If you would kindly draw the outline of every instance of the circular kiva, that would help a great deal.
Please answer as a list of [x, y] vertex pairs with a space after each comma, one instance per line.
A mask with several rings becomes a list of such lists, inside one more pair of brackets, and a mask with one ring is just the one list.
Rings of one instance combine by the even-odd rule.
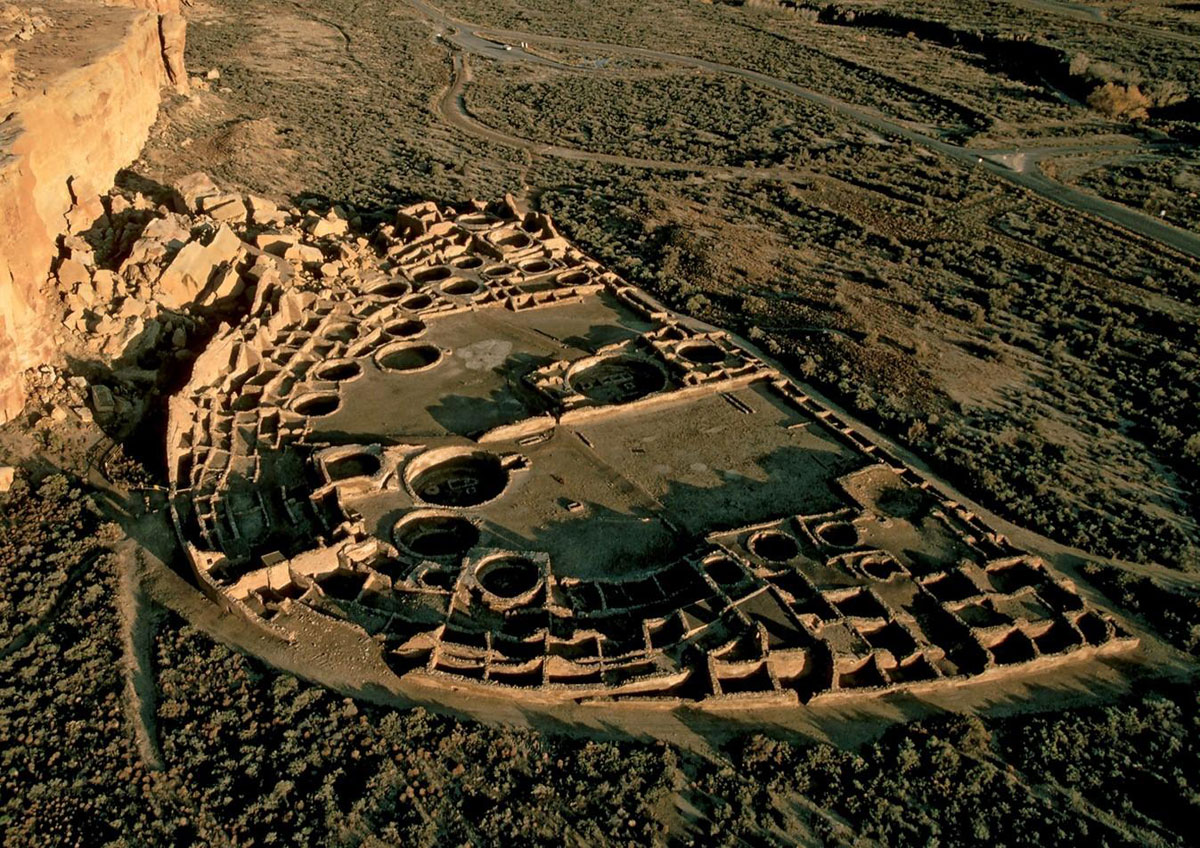
[[382, 467], [381, 459], [374, 454], [356, 450], [331, 458], [324, 459], [323, 466], [331, 482], [349, 479], [356, 477], [369, 477], [375, 475]]
[[341, 400], [335, 392], [310, 392], [295, 399], [292, 404], [292, 409], [297, 413], [309, 417], [323, 417], [333, 413], [341, 406]]
[[472, 280], [462, 278], [458, 278], [446, 282], [441, 285], [439, 289], [443, 295], [463, 297], [476, 294], [481, 288], [479, 284]]
[[602, 403], [625, 403], [647, 396], [663, 389], [666, 384], [666, 376], [662, 369], [649, 360], [625, 354], [619, 354], [597, 359], [583, 360], [568, 373], [568, 383], [573, 390], [590, 399]]
[[451, 263], [453, 267], [462, 270], [468, 270], [478, 268], [484, 263], [480, 257], [472, 255], [465, 255], [454, 259]]
[[430, 344], [403, 342], [394, 342], [381, 347], [376, 353], [374, 358], [377, 366], [384, 371], [399, 373], [410, 373], [429, 369], [437, 365], [443, 355], [440, 349]]
[[411, 287], [407, 281], [399, 277], [393, 277], [366, 290], [366, 294], [376, 296], [395, 298], [403, 297], [411, 292]]
[[512, 265], [506, 264], [498, 264], [490, 266], [483, 271], [484, 276], [494, 279], [506, 276], [515, 273], [516, 269]]
[[443, 448], [430, 451], [416, 458], [406, 470], [405, 479], [413, 495], [423, 502], [440, 506], [461, 508], [481, 505], [498, 497], [508, 485], [510, 475], [497, 455], [484, 451], [459, 448]]
[[785, 533], [774, 530], [758, 532], [750, 539], [749, 546], [751, 551], [761, 559], [771, 562], [785, 562], [795, 558], [800, 554], [800, 547], [796, 539]]
[[455, 224], [470, 228], [486, 227], [496, 223], [499, 219], [492, 215], [481, 212], [461, 215], [455, 218]]
[[723, 555], [717, 555], [705, 560], [703, 564], [705, 570], [709, 577], [720, 586], [730, 586], [738, 583], [744, 577], [744, 573], [740, 566], [730, 557]]
[[399, 305], [405, 309], [414, 310], [419, 310], [426, 309], [434, 303], [433, 298], [428, 294], [424, 292], [417, 292], [402, 298]]
[[588, 274], [581, 270], [570, 270], [560, 274], [556, 279], [557, 284], [563, 286], [576, 286], [583, 285], [589, 282], [590, 278]]
[[383, 327], [383, 332], [392, 338], [401, 339], [414, 338], [420, 336], [426, 329], [425, 323], [415, 318], [403, 318], [388, 324]]
[[552, 268], [552, 264], [547, 260], [543, 258], [534, 258], [521, 263], [520, 266], [521, 271], [526, 274], [539, 274], [547, 272]]
[[355, 338], [357, 334], [357, 329], [356, 325], [350, 322], [342, 322], [328, 325], [320, 334], [322, 338], [332, 341], [347, 342]]
[[538, 589], [542, 580], [541, 569], [531, 560], [525, 557], [510, 555], [501, 555], [482, 561], [475, 570], [476, 581], [485, 592], [503, 600], [517, 600], [529, 595]]
[[859, 542], [859, 530], [850, 522], [839, 521], [825, 523], [816, 528], [815, 533], [820, 540], [831, 547], [846, 549], [856, 547]]
[[404, 580], [411, 570], [411, 564], [401, 559], [399, 559], [389, 557], [371, 562], [371, 569], [390, 578], [394, 581], [400, 581]]
[[452, 276], [452, 269], [446, 266], [434, 266], [429, 268], [421, 269], [413, 274], [413, 279], [415, 283], [424, 284], [441, 281], [447, 279]]
[[496, 245], [507, 248], [517, 250], [525, 248], [532, 244], [532, 240], [529, 235], [518, 230], [512, 230], [501, 235], [496, 241]]
[[404, 516], [394, 526], [392, 535], [394, 543], [399, 547], [419, 557], [435, 559], [448, 559], [461, 557], [479, 542], [479, 531], [473, 523], [463, 517], [428, 511], [417, 511]]
[[677, 350], [678, 354], [683, 358], [695, 364], [718, 364], [724, 362], [728, 357], [727, 352], [718, 345], [710, 341], [692, 341], [680, 345]]
[[313, 375], [316, 379], [334, 382], [341, 382], [351, 380], [363, 374], [362, 367], [358, 362], [348, 359], [337, 359], [321, 363], [313, 371]]

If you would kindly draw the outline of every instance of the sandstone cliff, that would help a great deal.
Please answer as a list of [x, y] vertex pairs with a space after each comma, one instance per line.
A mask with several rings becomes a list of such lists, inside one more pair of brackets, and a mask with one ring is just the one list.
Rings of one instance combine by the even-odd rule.
[[21, 372], [54, 356], [54, 340], [45, 284], [61, 233], [86, 230], [105, 213], [98, 196], [110, 188], [118, 170], [136, 159], [157, 116], [162, 84], [187, 85], [182, 63], [183, 26], [178, 14], [178, 0], [132, 0], [128, 8], [100, 7], [94, 3], [48, 2], [44, 8], [56, 23], [25, 46], [17, 40], [16, 66], [28, 84], [15, 90], [0, 115], [8, 116], [0, 124], [0, 423], [19, 412], [24, 396]]

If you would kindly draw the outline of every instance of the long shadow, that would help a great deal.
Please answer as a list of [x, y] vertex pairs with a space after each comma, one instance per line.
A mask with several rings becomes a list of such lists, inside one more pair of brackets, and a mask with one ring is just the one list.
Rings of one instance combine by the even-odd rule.
[[429, 415], [441, 426], [451, 433], [466, 436], [477, 436], [495, 427], [517, 422], [530, 416], [549, 411], [548, 407], [532, 389], [526, 385], [525, 378], [535, 370], [554, 361], [551, 357], [518, 352], [507, 357], [504, 362], [490, 371], [501, 381], [487, 396], [477, 396], [448, 394], [440, 396], [435, 403], [425, 408]]
[[[527, 542], [533, 549], [553, 551], [578, 543], [578, 539], [606, 519], [622, 519], [624, 523], [656, 519], [665, 523], [683, 545], [697, 544], [709, 533], [741, 527], [789, 515], [823, 513], [848, 504], [829, 484], [830, 471], [816, 462], [812, 451], [792, 446], [781, 446], [754, 462], [762, 470], [761, 479], [735, 472], [723, 472], [710, 486], [673, 480], [665, 493], [657, 497], [662, 511], [639, 510], [623, 513], [595, 504], [581, 511], [579, 517], [566, 513], [563, 519], [534, 528]], [[606, 540], [602, 531], [593, 544], [586, 546], [591, 557], [603, 550]], [[811, 479], [811, 485], [801, 485]]]

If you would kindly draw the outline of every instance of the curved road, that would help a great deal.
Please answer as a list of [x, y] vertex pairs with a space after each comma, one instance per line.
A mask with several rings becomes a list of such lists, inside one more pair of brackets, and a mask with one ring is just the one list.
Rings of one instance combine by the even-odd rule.
[[786, 182], [808, 181], [818, 175], [786, 167], [772, 167], [758, 168], [727, 165], [716, 165], [643, 158], [597, 152], [565, 146], [548, 144], [507, 133], [485, 124], [474, 117], [467, 108], [464, 99], [464, 88], [471, 80], [470, 68], [465, 53], [456, 53], [453, 57], [453, 77], [451, 83], [438, 100], [438, 113], [450, 124], [472, 135], [491, 142], [527, 150], [532, 153], [577, 161], [590, 161], [613, 165], [654, 170], [706, 173], [716, 177], [740, 177], [763, 178]]
[[[464, 52], [504, 62], [528, 62], [555, 67], [585, 70], [557, 63], [513, 45], [529, 41], [596, 52], [607, 52], [734, 76], [812, 102], [882, 134], [901, 138], [960, 163], [976, 166], [1062, 206], [1095, 216], [1190, 257], [1200, 260], [1200, 235], [1174, 226], [1126, 206], [1064, 185], [1046, 176], [1036, 162], [1050, 152], [1044, 148], [1010, 151], [999, 157], [994, 151], [973, 150], [929, 135], [873, 111], [759, 72], [695, 57], [630, 46], [498, 29], [487, 29], [452, 18], [423, 0], [408, 1], [437, 28], [440, 39]], [[438, 105], [442, 114], [462, 129], [495, 142], [559, 157], [665, 170], [720, 171], [733, 175], [776, 176], [786, 170], [793, 180], [797, 175], [787, 169], [752, 169], [724, 168], [621, 157], [532, 142], [487, 127], [470, 116], [461, 100], [466, 73], [465, 62], [455, 61], [455, 79]], [[1089, 151], [1087, 147], [1056, 149], [1055, 155]], [[1010, 167], [1007, 162], [1023, 163], [1016, 168]]]

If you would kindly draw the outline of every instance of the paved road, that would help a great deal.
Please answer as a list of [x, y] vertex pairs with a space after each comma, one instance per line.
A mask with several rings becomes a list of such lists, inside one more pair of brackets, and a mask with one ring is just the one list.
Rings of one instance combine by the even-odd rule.
[[[756, 71], [699, 58], [638, 47], [482, 27], [452, 18], [423, 0], [408, 1], [437, 27], [440, 38], [463, 52], [503, 62], [526, 62], [567, 67], [522, 49], [519, 44], [529, 41], [587, 51], [612, 53], [735, 76], [833, 110], [845, 117], [882, 134], [903, 139], [965, 165], [979, 167], [1000, 178], [1020, 186], [1058, 204], [1094, 216], [1191, 257], [1200, 259], [1200, 236], [1123, 205], [1065, 185], [1046, 176], [1036, 162], [1050, 151], [1049, 147], [1029, 150], [1043, 155], [1026, 156], [1023, 170], [1013, 169], [987, 151], [974, 150], [928, 134], [868, 109]], [[694, 166], [651, 160], [627, 159], [570, 148], [536, 144], [483, 126], [466, 112], [461, 97], [464, 81], [460, 74], [451, 88], [452, 96], [441, 98], [442, 114], [462, 128], [478, 135], [485, 131], [490, 139], [560, 157], [664, 169], [699, 170]], [[1085, 146], [1054, 150], [1057, 155], [1089, 151]], [[757, 177], [766, 175], [766, 169], [751, 169]], [[1020, 155], [1021, 149], [1007, 152]]]

